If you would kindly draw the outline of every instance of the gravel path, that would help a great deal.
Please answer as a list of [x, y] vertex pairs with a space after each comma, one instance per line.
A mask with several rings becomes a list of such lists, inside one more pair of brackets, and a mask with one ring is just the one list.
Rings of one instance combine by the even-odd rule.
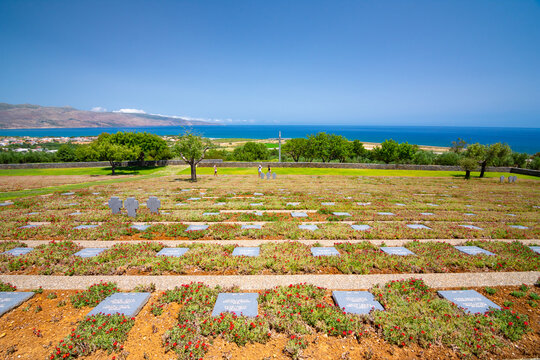
[[[461, 245], [468, 241], [478, 240], [489, 241], [512, 242], [517, 241], [527, 245], [535, 244], [540, 245], [540, 240], [536, 239], [443, 239], [421, 239], [417, 240], [409, 239], [401, 239], [397, 240], [393, 239], [387, 240], [380, 239], [372, 240], [367, 239], [351, 240], [338, 239], [334, 240], [268, 240], [264, 239], [234, 240], [164, 240], [154, 239], [152, 240], [83, 240], [74, 242], [85, 248], [93, 247], [102, 248], [107, 248], [119, 243], [132, 243], [159, 242], [171, 247], [195, 243], [204, 243], [228, 245], [229, 244], [236, 244], [242, 246], [257, 246], [267, 243], [281, 243], [294, 241], [308, 245], [320, 244], [324, 246], [331, 246], [337, 243], [345, 243], [343, 242], [358, 243], [367, 242], [378, 246], [384, 244], [391, 246], [402, 246], [412, 241], [425, 242], [444, 242], [453, 245]], [[35, 247], [51, 241], [52, 240], [21, 240], [20, 242], [27, 244], [30, 247]]]
[[532, 272], [495, 272], [473, 273], [433, 274], [393, 274], [359, 275], [251, 275], [190, 276], [69, 276], [23, 275], [0, 275], [0, 280], [16, 285], [20, 289], [33, 289], [41, 286], [45, 289], [84, 289], [93, 284], [100, 281], [115, 281], [121, 289], [130, 290], [138, 285], [154, 283], [159, 290], [170, 289], [180, 285], [192, 282], [203, 282], [211, 286], [219, 285], [223, 287], [237, 286], [244, 290], [266, 289], [281, 285], [288, 285], [292, 283], [308, 283], [331, 289], [368, 289], [377, 284], [407, 278], [422, 278], [428, 286], [436, 288], [489, 286], [531, 285], [537, 282], [540, 276], [540, 271]]

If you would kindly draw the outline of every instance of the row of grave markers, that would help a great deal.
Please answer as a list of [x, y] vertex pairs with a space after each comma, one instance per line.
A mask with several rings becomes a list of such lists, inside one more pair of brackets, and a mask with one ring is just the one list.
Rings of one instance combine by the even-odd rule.
[[[508, 183], [515, 183], [517, 179], [517, 176], [509, 176], [508, 179]], [[505, 177], [506, 176], [502, 175], [500, 177], [500, 183], [504, 183]]]
[[[128, 197], [124, 202], [118, 197], [111, 197], [108, 204], [113, 214], [120, 214], [123, 205], [127, 211], [127, 215], [131, 217], [136, 217], [139, 206], [139, 202], [133, 197]], [[150, 196], [147, 201], [146, 205], [150, 212], [155, 214], [159, 214], [159, 209], [161, 206], [161, 202], [158, 198], [154, 196]]]
[[[454, 246], [455, 249], [469, 255], [477, 255], [482, 254], [484, 255], [495, 256], [496, 254], [477, 246]], [[241, 256], [256, 257], [260, 255], [260, 247], [235, 247], [231, 256]], [[311, 252], [314, 257], [325, 256], [340, 256], [339, 251], [334, 247], [310, 247]], [[155, 256], [162, 256], [179, 257], [184, 255], [190, 248], [162, 248]], [[404, 247], [395, 247], [380, 247], [380, 250], [390, 255], [397, 255], [401, 256], [416, 255], [415, 253]], [[72, 255], [87, 258], [97, 256], [109, 248], [85, 248]], [[34, 248], [17, 247], [0, 254], [8, 254], [14, 256], [19, 256], [27, 254], [34, 250]], [[531, 250], [540, 254], [540, 246], [530, 246]]]
[[[115, 293], [106, 298], [87, 314], [87, 317], [98, 314], [122, 314], [128, 317], [136, 316], [149, 299], [152, 293], [146, 292], [138, 293]], [[231, 312], [238, 316], [254, 317], [258, 316], [258, 293], [219, 293], [211, 315], [218, 316], [225, 312]], [[385, 311], [381, 304], [375, 300], [373, 294], [367, 291], [333, 291], [332, 296], [337, 306], [347, 313], [356, 314], [367, 314], [373, 310]], [[467, 313], [484, 313], [493, 309], [501, 310], [499, 306], [474, 290], [451, 290], [447, 291], [438, 291], [439, 295], [457, 305]], [[23, 303], [33, 296], [34, 292], [0, 292], [0, 316]]]

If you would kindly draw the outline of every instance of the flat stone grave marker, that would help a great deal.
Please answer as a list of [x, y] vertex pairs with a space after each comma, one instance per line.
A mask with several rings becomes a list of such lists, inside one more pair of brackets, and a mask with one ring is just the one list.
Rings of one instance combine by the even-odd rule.
[[232, 256], [244, 256], [255, 257], [259, 256], [260, 252], [260, 248], [258, 247], [235, 247], [232, 253]]
[[264, 173], [260, 173], [260, 177], [261, 179], [265, 179], [265, 177]]
[[340, 254], [335, 247], [311, 247], [311, 251], [313, 256], [317, 257], [322, 256], [340, 256]]
[[253, 215], [259, 216], [263, 216], [263, 213], [259, 211], [257, 211], [253, 213], [255, 214]]
[[464, 206], [468, 207], [472, 207], [472, 205], [468, 204]]
[[349, 213], [347, 212], [333, 212], [333, 215], [338, 216], [342, 216], [349, 217], [353, 216]]
[[524, 230], [529, 228], [527, 226], [517, 225], [509, 225], [509, 227], [517, 229], [519, 229]]
[[405, 247], [381, 247], [380, 249], [384, 252], [391, 255], [407, 256], [410, 255], [417, 255]]
[[241, 229], [255, 229], [259, 230], [263, 228], [262, 227], [261, 225], [253, 224], [243, 224], [241, 227]]
[[34, 295], [34, 292], [0, 292], [0, 316], [9, 311], [20, 305], [29, 299]]
[[180, 203], [176, 203], [175, 206], [185, 206], [186, 204], [181, 202]]
[[530, 246], [531, 250], [539, 254], [540, 254], [540, 246]]
[[438, 207], [440, 205], [432, 203], [429, 203], [426, 205], [434, 207]]
[[291, 216], [296, 218], [299, 217], [307, 217], [308, 215], [304, 212], [290, 212]]
[[161, 202], [158, 198], [154, 196], [150, 196], [148, 200], [147, 201], [146, 205], [150, 212], [155, 214], [159, 214], [159, 209], [161, 206]]
[[82, 215], [82, 212], [77, 212], [79, 211], [75, 212], [69, 214], [67, 215], [74, 216]]
[[370, 229], [371, 227], [368, 225], [351, 225], [351, 228], [358, 231], [365, 231]]
[[406, 206], [406, 204], [400, 203], [395, 203], [396, 206]]
[[119, 214], [121, 211], [123, 205], [123, 201], [118, 197], [111, 197], [109, 201], [108, 200], [108, 205], [112, 212], [112, 214]]
[[378, 215], [393, 216], [396, 214], [389, 212], [378, 212]]
[[360, 206], [366, 206], [371, 205], [371, 202], [357, 202], [356, 204]]
[[9, 254], [13, 256], [19, 256], [27, 254], [33, 250], [35, 250], [32, 248], [17, 247], [10, 250], [3, 252], [3, 254]]
[[37, 215], [40, 213], [38, 212], [31, 212], [26, 215]]
[[276, 177], [276, 173], [272, 173], [272, 177], [275, 181]]
[[99, 226], [97, 225], [80, 225], [74, 228], [75, 229], [79, 230], [82, 229], [89, 229], [96, 228]]
[[434, 215], [434, 213], [428, 212], [423, 212], [419, 214], [426, 216], [430, 216]]
[[80, 204], [76, 202], [75, 202], [73, 203], [69, 203], [68, 206], [76, 206]]
[[155, 255], [158, 256], [162, 256], [179, 257], [183, 256], [189, 249], [190, 248], [163, 248]]
[[218, 212], [207, 212], [203, 213], [203, 216], [218, 216], [221, 214]]
[[448, 290], [446, 291], [438, 291], [439, 295], [460, 307], [467, 313], [486, 313], [491, 308], [500, 310], [500, 307], [484, 296], [474, 290]]
[[477, 255], [482, 254], [494, 256], [495, 254], [491, 252], [476, 246], [455, 246], [456, 249], [460, 251], [469, 255]]
[[384, 311], [384, 309], [378, 301], [374, 300], [374, 295], [366, 291], [333, 291], [332, 295], [338, 307], [342, 309], [345, 313], [360, 314], [368, 314], [372, 309]]
[[1, 203], [0, 204], [1, 207], [12, 205], [14, 204], [11, 202], [3, 202]]
[[318, 226], [313, 224], [300, 224], [302, 225], [298, 225], [298, 228], [302, 230], [308, 230], [313, 231], [318, 230]]
[[517, 215], [513, 214], [505, 214], [506, 216], [510, 216], [514, 217]]
[[500, 183], [504, 183], [504, 181], [505, 177], [504, 176], [500, 176]]
[[483, 230], [482, 228], [472, 225], [464, 224], [466, 225], [458, 225], [458, 226], [473, 230]]
[[288, 206], [297, 206], [301, 203], [297, 202], [289, 202], [285, 205]]
[[430, 230], [431, 228], [426, 226], [422, 224], [407, 224], [407, 228], [408, 227], [412, 229], [423, 229]]
[[226, 312], [230, 312], [238, 316], [255, 317], [258, 315], [258, 293], [219, 293], [214, 307], [212, 312], [212, 316], [218, 316], [222, 313]]
[[322, 202], [321, 205], [324, 206], [334, 206], [335, 204], [335, 202]]
[[187, 201], [195, 201], [200, 200], [200, 197], [190, 197], [192, 198], [188, 198]]
[[150, 227], [150, 225], [146, 224], [134, 224], [129, 227], [135, 229], [139, 231], [144, 231]]
[[84, 258], [94, 257], [97, 256], [107, 249], [105, 248], [85, 248], [81, 250], [74, 254], [72, 255], [77, 256]]
[[256, 192], [252, 195], [257, 196], [262, 196], [265, 194], [257, 192]]
[[193, 190], [191, 189], [181, 189], [182, 192], [187, 192]]
[[463, 215], [468, 216], [476, 216], [476, 214], [472, 213], [466, 213]]
[[137, 213], [137, 209], [139, 208], [139, 202], [133, 197], [129, 197], [125, 200], [124, 205], [125, 209], [126, 208], [128, 215], [128, 216], [132, 217], [136, 217]]
[[219, 202], [212, 205], [217, 206], [223, 206], [227, 204], [224, 202]]
[[75, 194], [74, 192], [64, 192], [66, 193], [62, 193], [61, 195], [66, 196], [71, 196]]
[[41, 226], [41, 224], [29, 224], [19, 227], [19, 229], [24, 229], [35, 228]]
[[92, 195], [98, 195], [101, 193], [99, 192], [92, 192]]
[[186, 231], [200, 231], [208, 229], [209, 225], [189, 225]]
[[263, 203], [261, 202], [257, 203], [250, 203], [250, 206], [263, 206]]
[[151, 294], [146, 292], [139, 293], [115, 293], [106, 298], [102, 301], [92, 310], [87, 315], [87, 317], [101, 313], [106, 314], [122, 314], [127, 317], [133, 317], [139, 312], [150, 297]]

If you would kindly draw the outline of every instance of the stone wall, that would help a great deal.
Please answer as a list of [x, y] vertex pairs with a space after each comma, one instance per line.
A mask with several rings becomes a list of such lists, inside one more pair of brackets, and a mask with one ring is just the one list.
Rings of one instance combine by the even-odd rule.
[[[0, 164], [0, 169], [39, 169], [62, 168], [96, 167], [110, 167], [110, 163], [106, 161], [99, 161], [97, 162], [78, 162], [56, 163], [36, 163], [14, 164]], [[147, 161], [143, 162], [143, 166], [154, 166], [177, 165], [187, 165], [183, 160], [162, 160], [160, 161]], [[140, 166], [142, 163], [135, 161], [124, 161], [117, 163], [120, 166], [125, 167], [130, 166]], [[204, 159], [198, 166], [204, 166], [203, 163], [209, 162], [213, 165], [215, 163], [222, 163], [221, 159], [213, 160]]]
[[527, 175], [533, 176], [540, 177], [540, 171], [538, 170], [527, 169], [519, 168], [511, 168], [510, 172], [513, 173]]

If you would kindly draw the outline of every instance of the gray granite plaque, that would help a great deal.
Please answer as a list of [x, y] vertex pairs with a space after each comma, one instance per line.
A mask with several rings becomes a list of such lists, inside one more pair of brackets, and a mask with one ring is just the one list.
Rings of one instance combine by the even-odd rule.
[[75, 194], [74, 192], [64, 192], [66, 193], [62, 193], [61, 195], [66, 196], [71, 196]]
[[340, 254], [335, 247], [311, 247], [311, 249], [312, 255], [316, 257], [321, 256], [340, 256]]
[[335, 204], [335, 202], [322, 202], [321, 205], [324, 206], [334, 206]]
[[391, 255], [397, 255], [402, 256], [415, 255], [415, 253], [404, 247], [381, 247], [380, 249], [384, 252]]
[[108, 200], [108, 205], [112, 212], [112, 214], [119, 214], [121, 210], [123, 205], [123, 201], [118, 197], [111, 197], [109, 201]]
[[384, 309], [380, 303], [374, 299], [373, 295], [366, 291], [333, 291], [332, 295], [338, 307], [342, 309], [345, 313], [360, 314], [368, 314], [372, 310], [379, 310], [383, 311]]
[[505, 179], [504, 175], [501, 175], [500, 178], [500, 183], [504, 183], [504, 179]]
[[271, 177], [271, 173], [267, 173], [266, 175], [266, 179], [270, 179]]
[[208, 229], [209, 225], [189, 225], [186, 231], [199, 231]]
[[365, 231], [370, 229], [371, 227], [369, 225], [365, 225], [361, 224], [363, 225], [351, 225], [351, 228], [358, 231]]
[[223, 206], [227, 204], [224, 202], [218, 202], [212, 205], [217, 206]]
[[19, 227], [19, 229], [26, 229], [35, 228], [41, 226], [41, 224], [29, 224]]
[[450, 290], [446, 291], [438, 291], [439, 295], [455, 304], [459, 307], [463, 309], [467, 313], [485, 313], [491, 309], [496, 309], [500, 310], [500, 307], [484, 296], [474, 290]]
[[74, 216], [82, 215], [82, 212], [76, 211], [78, 212], [74, 212], [67, 215]]
[[463, 215], [468, 216], [476, 216], [476, 214], [472, 213], [466, 213]]
[[0, 292], [0, 316], [9, 311], [20, 305], [24, 302], [31, 298], [34, 294], [34, 292]]
[[333, 212], [333, 215], [337, 216], [341, 216], [348, 217], [353, 216], [350, 213], [346, 212]]
[[540, 246], [530, 246], [531, 250], [539, 254], [540, 254]]
[[76, 206], [80, 204], [76, 202], [75, 202], [73, 203], [69, 203], [68, 206]]
[[255, 214], [253, 215], [259, 216], [263, 216], [263, 213], [261, 211], [257, 211], [253, 213]]
[[263, 203], [261, 202], [257, 203], [250, 203], [250, 206], [254, 207], [259, 206], [263, 206]]
[[152, 225], [144, 224], [134, 224], [129, 227], [135, 229], [139, 231], [144, 231], [150, 227]]
[[9, 206], [14, 204], [10, 202], [2, 202], [1, 204], [0, 202], [0, 207]]
[[412, 229], [425, 229], [430, 230], [431, 228], [426, 226], [422, 224], [407, 224], [407, 228], [408, 227]]
[[472, 225], [466, 224], [464, 225], [458, 225], [458, 226], [469, 229], [474, 230], [483, 230], [482, 228]]
[[356, 204], [360, 206], [366, 206], [371, 205], [371, 202], [357, 202]]
[[291, 216], [294, 217], [307, 217], [308, 215], [304, 212], [291, 212]]
[[79, 230], [84, 229], [89, 229], [96, 228], [99, 226], [97, 225], [80, 225], [74, 228], [75, 229]]
[[272, 177], [275, 181], [276, 177], [276, 173], [272, 173]]
[[105, 248], [85, 248], [81, 250], [74, 254], [74, 256], [78, 256], [84, 258], [94, 257], [97, 256], [107, 249]]
[[215, 305], [213, 309], [212, 316], [218, 316], [222, 313], [226, 312], [230, 312], [238, 316], [242, 315], [248, 317], [256, 317], [258, 314], [258, 293], [219, 293]]
[[297, 202], [289, 202], [285, 205], [288, 206], [297, 206], [301, 203]]
[[9, 254], [13, 256], [19, 256], [27, 254], [33, 250], [35, 250], [32, 248], [17, 247], [10, 250], [3, 252], [3, 254]]
[[203, 216], [218, 216], [221, 214], [218, 212], [207, 212], [203, 213]]
[[389, 212], [378, 212], [378, 215], [390, 216], [394, 216], [396, 214]]
[[396, 206], [402, 206], [402, 207], [406, 206], [406, 204], [400, 203], [395, 203]]
[[514, 217], [517, 215], [513, 214], [505, 214], [506, 216], [510, 216]]
[[187, 199], [189, 201], [195, 201], [200, 200], [200, 197], [192, 197]]
[[245, 230], [248, 229], [255, 229], [259, 230], [262, 229], [262, 226], [257, 224], [243, 224], [240, 228]]
[[88, 313], [87, 316], [95, 315], [100, 313], [107, 314], [122, 314], [127, 317], [134, 317], [141, 310], [150, 297], [150, 293], [143, 292], [139, 293], [116, 293], [111, 295], [98, 304], [95, 308]]
[[181, 202], [180, 203], [176, 203], [175, 206], [185, 206], [186, 204]]
[[260, 248], [258, 247], [235, 247], [232, 253], [233, 256], [244, 256], [255, 257], [259, 256], [260, 252]]
[[265, 177], [264, 173], [260, 173], [260, 177], [261, 179], [265, 179]]
[[438, 207], [440, 205], [432, 203], [429, 203], [426, 205], [434, 207]]
[[256, 192], [252, 195], [257, 196], [262, 196], [265, 194], [257, 192]]
[[423, 212], [420, 214], [426, 216], [430, 216], [434, 215], [434, 213], [428, 212]]
[[163, 248], [155, 255], [160, 256], [180, 257], [182, 256], [190, 249], [188, 248]]
[[139, 208], [139, 202], [133, 197], [129, 197], [125, 200], [124, 205], [125, 209], [126, 208], [128, 215], [128, 216], [132, 217], [136, 217], [137, 213], [137, 209]]
[[460, 251], [469, 255], [477, 255], [482, 254], [494, 256], [495, 254], [479, 247], [475, 246], [455, 246], [456, 249]]
[[313, 231], [318, 230], [318, 226], [313, 224], [300, 224], [302, 225], [298, 225], [298, 228], [302, 230], [308, 230]]
[[523, 230], [528, 229], [528, 227], [520, 225], [509, 225], [509, 227], [517, 229], [519, 229]]

